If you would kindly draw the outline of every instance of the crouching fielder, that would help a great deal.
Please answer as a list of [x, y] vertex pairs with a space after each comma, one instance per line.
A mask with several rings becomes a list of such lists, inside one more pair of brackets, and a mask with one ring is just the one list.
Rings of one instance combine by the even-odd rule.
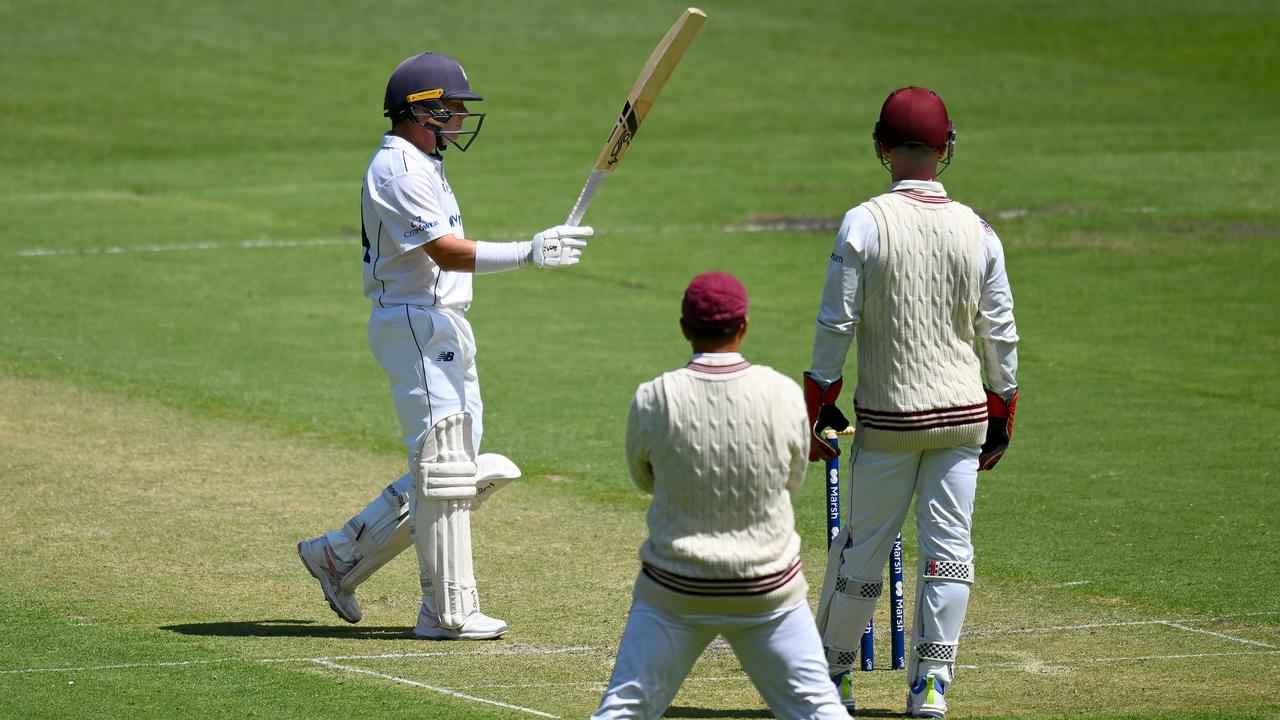
[[663, 714], [699, 655], [718, 634], [725, 636], [749, 676], [777, 718], [834, 720], [848, 718], [827, 675], [821, 644], [806, 598], [808, 586], [802, 572], [790, 498], [803, 479], [808, 442], [803, 397], [795, 382], [766, 367], [751, 365], [737, 352], [747, 328], [747, 295], [733, 275], [716, 272], [696, 276], [685, 293], [681, 327], [694, 352], [689, 363], [638, 387], [627, 424], [626, 453], [632, 479], [654, 498], [647, 514], [649, 536], [640, 549], [642, 567], [633, 591], [633, 603], [610, 681], [593, 719], [658, 718]]
[[[915, 494], [920, 557], [908, 677], [907, 714], [912, 717], [942, 718], [947, 710], [944, 694], [953, 678], [956, 655], [974, 573], [971, 527], [977, 471], [993, 468], [1008, 445], [1017, 395], [1015, 380], [1017, 335], [1001, 246], [994, 232], [969, 208], [950, 199], [936, 178], [939, 162], [949, 162], [955, 135], [941, 98], [927, 89], [911, 87], [894, 91], [884, 103], [874, 134], [877, 154], [894, 176], [889, 190], [846, 213], [828, 267], [805, 392], [814, 429], [810, 460], [829, 459], [839, 453], [821, 438], [824, 427], [841, 429], [849, 423], [836, 407], [844, 361], [856, 332], [858, 379], [853, 404], [857, 425], [852, 464], [850, 514], [831, 548], [818, 614], [830, 671], [849, 710], [854, 706], [849, 676], [859, 639], [881, 593], [886, 560]], [[974, 349], [980, 339], [983, 357]]]

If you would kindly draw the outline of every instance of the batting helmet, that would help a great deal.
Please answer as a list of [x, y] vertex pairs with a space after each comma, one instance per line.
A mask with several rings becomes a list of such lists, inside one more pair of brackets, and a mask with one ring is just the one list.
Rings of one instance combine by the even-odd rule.
[[885, 100], [873, 132], [877, 155], [883, 163], [888, 162], [881, 156], [880, 145], [891, 149], [904, 145], [920, 145], [935, 149], [947, 148], [947, 154], [940, 162], [944, 167], [949, 164], [953, 153], [956, 133], [942, 99], [934, 92], [925, 88], [912, 86], [894, 90]]
[[[445, 104], [445, 100], [480, 101], [483, 97], [472, 91], [466, 73], [458, 62], [448, 55], [426, 52], [407, 58], [398, 65], [389, 78], [384, 98], [384, 115], [394, 119], [407, 118], [436, 133], [440, 150], [446, 146], [441, 138], [441, 130], [453, 117], [478, 118], [474, 128], [466, 131], [447, 131], [443, 133], [464, 152], [478, 134], [485, 113], [459, 113], [451, 111]], [[458, 143], [458, 136], [470, 136], [465, 144]]]

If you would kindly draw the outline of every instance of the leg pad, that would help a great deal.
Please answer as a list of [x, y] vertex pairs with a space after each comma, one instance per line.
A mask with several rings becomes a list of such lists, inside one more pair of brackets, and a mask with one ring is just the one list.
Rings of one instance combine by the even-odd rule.
[[917, 642], [913, 649], [916, 657], [920, 660], [950, 663], [954, 663], [956, 658], [958, 643], [952, 643], [929, 641], [929, 642]]
[[414, 538], [419, 560], [423, 591], [433, 596], [441, 627], [458, 631], [470, 615], [480, 609], [472, 568], [470, 518], [472, 500], [476, 493], [477, 467], [472, 443], [471, 418], [464, 412], [443, 418], [425, 433], [414, 466], [416, 490], [411, 508]]

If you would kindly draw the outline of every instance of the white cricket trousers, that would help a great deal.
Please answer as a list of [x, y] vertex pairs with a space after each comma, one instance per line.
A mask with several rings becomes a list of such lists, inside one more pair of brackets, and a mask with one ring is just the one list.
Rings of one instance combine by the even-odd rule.
[[699, 656], [717, 635], [723, 635], [730, 644], [742, 666], [776, 717], [786, 720], [849, 720], [829, 677], [821, 641], [810, 609], [806, 601], [765, 614], [744, 616], [706, 614], [673, 616], [638, 600], [633, 602], [613, 671], [602, 700], [591, 720], [656, 719], [664, 713]]
[[415, 460], [414, 455], [425, 432], [442, 418], [464, 410], [472, 417], [474, 449], [478, 455], [483, 428], [481, 399], [476, 366], [476, 345], [470, 324], [461, 310], [413, 305], [403, 305], [380, 308], [375, 304], [370, 315], [368, 335], [371, 350], [390, 381], [393, 398], [398, 413], [411, 467]]
[[897, 534], [903, 526], [913, 495], [916, 499], [916, 521], [921, 555], [937, 559], [972, 562], [971, 529], [977, 478], [978, 448], [965, 446], [944, 449], [900, 452], [871, 451], [855, 446], [853, 450], [851, 490], [847, 520], [851, 536], [843, 554], [847, 574], [864, 578], [881, 577]]
[[[971, 534], [980, 448], [968, 446], [918, 451], [892, 452], [872, 451], [855, 446], [853, 451], [850, 507], [847, 519], [849, 538], [842, 553], [829, 559], [842, 561], [844, 575], [869, 579], [882, 577], [895, 538], [903, 525], [914, 495], [920, 560], [930, 559], [973, 563], [974, 555]], [[968, 604], [969, 586], [961, 583], [917, 583], [916, 616], [911, 630], [913, 648], [922, 638], [958, 642]], [[948, 685], [954, 677], [951, 663], [922, 662], [918, 674], [933, 671]], [[830, 617], [828, 623], [848, 623], [855, 627], [864, 627], [873, 606], [867, 605], [868, 617]]]
[[[407, 450], [408, 466], [412, 469], [423, 435], [440, 419], [464, 410], [472, 416], [473, 446], [478, 455], [483, 428], [481, 401], [475, 360], [476, 346], [470, 325], [460, 310], [410, 305], [398, 305], [382, 308], [374, 304], [367, 329], [371, 351], [389, 379]], [[408, 517], [407, 499], [414, 493], [412, 470], [395, 481], [341, 528], [324, 533], [333, 551], [345, 564], [359, 561], [356, 538], [367, 531], [366, 540], [384, 546]]]

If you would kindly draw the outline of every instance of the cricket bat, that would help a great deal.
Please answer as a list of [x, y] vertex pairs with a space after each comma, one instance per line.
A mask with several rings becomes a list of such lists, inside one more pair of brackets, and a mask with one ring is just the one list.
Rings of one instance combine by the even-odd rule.
[[706, 14], [697, 8], [688, 8], [668, 31], [649, 58], [632, 87], [589, 176], [565, 224], [578, 227], [604, 179], [618, 166], [657, 97], [706, 20]]

